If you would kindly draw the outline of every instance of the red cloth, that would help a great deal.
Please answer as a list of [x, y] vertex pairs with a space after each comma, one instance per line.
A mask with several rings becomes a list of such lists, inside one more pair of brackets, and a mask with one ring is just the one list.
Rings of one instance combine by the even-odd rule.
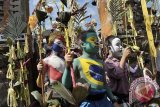
[[57, 70], [53, 67], [49, 65], [49, 69], [48, 74], [50, 79], [55, 80], [60, 80], [62, 76], [62, 73]]
[[47, 65], [44, 61], [43, 63], [43, 67], [44, 66], [43, 70], [44, 72], [48, 72], [49, 79], [56, 80], [60, 80], [62, 76], [62, 73], [57, 70], [52, 66], [48, 64]]

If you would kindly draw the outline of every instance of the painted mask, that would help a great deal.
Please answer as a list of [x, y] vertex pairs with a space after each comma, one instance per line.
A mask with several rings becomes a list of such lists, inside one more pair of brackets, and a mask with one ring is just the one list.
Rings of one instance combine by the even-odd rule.
[[121, 44], [121, 40], [118, 38], [114, 38], [109, 42], [111, 42], [110, 49], [112, 53], [115, 57], [119, 57], [118, 58], [122, 56], [122, 50], [123, 48]]
[[60, 39], [55, 39], [53, 45], [52, 46], [52, 50], [59, 53], [60, 52], [62, 52], [65, 47], [63, 43]]
[[85, 51], [88, 53], [97, 53], [99, 48], [98, 45], [98, 39], [96, 33], [88, 33], [85, 41], [83, 45], [85, 46], [83, 48], [84, 50]]

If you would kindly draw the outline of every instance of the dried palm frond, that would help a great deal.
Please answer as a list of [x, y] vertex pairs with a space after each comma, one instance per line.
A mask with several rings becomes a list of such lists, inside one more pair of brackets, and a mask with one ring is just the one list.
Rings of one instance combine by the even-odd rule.
[[31, 94], [42, 106], [42, 95], [37, 91], [32, 91]]
[[71, 39], [71, 47], [74, 47], [76, 42], [77, 37], [74, 30], [74, 18], [72, 16], [68, 24], [68, 32]]
[[87, 83], [83, 84], [81, 83], [77, 83], [76, 87], [74, 87], [72, 92], [73, 96], [75, 99], [77, 103], [78, 104], [86, 98], [88, 94], [89, 85]]
[[70, 103], [74, 105], [76, 105], [76, 102], [73, 96], [70, 91], [67, 90], [61, 83], [57, 81], [57, 82], [52, 85], [52, 89], [53, 87], [54, 89], [59, 95]]
[[124, 11], [124, 2], [126, 1], [122, 0], [110, 0], [108, 6], [110, 13], [111, 13], [113, 22], [116, 21], [117, 21], [118, 17], [120, 17], [120, 14], [121, 16]]
[[75, 19], [74, 20], [77, 24], [78, 25], [84, 20], [90, 17], [91, 19], [91, 15], [85, 16], [87, 12], [86, 10], [87, 8], [88, 3], [86, 3], [80, 8], [79, 9], [79, 5], [75, 3], [74, 2], [73, 9], [72, 10], [75, 15], [74, 16]]
[[25, 28], [27, 24], [24, 22], [22, 20], [20, 16], [15, 16], [17, 15], [10, 14], [7, 25], [4, 30], [3, 32], [4, 34], [7, 38], [12, 38], [10, 39], [15, 40], [20, 37], [20, 35]]
[[112, 25], [113, 25], [112, 21], [112, 17], [107, 6], [107, 4], [110, 2], [107, 0], [98, 0], [97, 3], [98, 10], [100, 22], [101, 28], [101, 34], [102, 36], [101, 37], [107, 38], [110, 34], [111, 36], [112, 30]]

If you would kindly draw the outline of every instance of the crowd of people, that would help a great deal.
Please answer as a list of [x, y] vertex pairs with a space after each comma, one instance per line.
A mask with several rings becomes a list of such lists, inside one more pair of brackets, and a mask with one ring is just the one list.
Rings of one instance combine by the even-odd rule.
[[[90, 87], [86, 90], [88, 91], [88, 96], [79, 103], [78, 107], [130, 107], [129, 102], [129, 93], [130, 85], [136, 78], [144, 76], [142, 71], [141, 71], [137, 62], [136, 57], [131, 65], [128, 61], [129, 57], [131, 57], [133, 52], [130, 47], [123, 47], [121, 39], [115, 36], [110, 36], [105, 40], [105, 44], [108, 50], [107, 49], [106, 59], [102, 58], [98, 52], [101, 51], [100, 44], [97, 33], [92, 29], [88, 29], [90, 30], [83, 31], [79, 33], [78, 38], [80, 42], [78, 51], [74, 51], [68, 52], [67, 51], [64, 35], [59, 31], [53, 31], [58, 33], [51, 35], [49, 40], [50, 46], [47, 46], [46, 50], [51, 50], [46, 52], [46, 57], [41, 61], [37, 65], [38, 72], [39, 71], [45, 72], [44, 73], [45, 78], [44, 83], [49, 82], [47, 90], [51, 90], [50, 86], [58, 81], [62, 83], [68, 90], [72, 91], [74, 87], [80, 86], [84, 86]], [[145, 68], [150, 71], [151, 70], [150, 65], [150, 60], [146, 58], [144, 62]], [[60, 101], [62, 107], [69, 107], [70, 104], [63, 100], [64, 101]], [[145, 74], [150, 78], [155, 79], [152, 74], [150, 76], [150, 72]], [[73, 67], [74, 77], [72, 73], [71, 68]], [[53, 98], [57, 98], [56, 95], [53, 95]]]

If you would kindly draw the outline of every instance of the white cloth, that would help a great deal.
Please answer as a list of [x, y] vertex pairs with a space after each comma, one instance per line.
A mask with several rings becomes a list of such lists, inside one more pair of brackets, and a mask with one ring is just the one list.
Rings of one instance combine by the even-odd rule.
[[[51, 66], [57, 70], [61, 73], [63, 73], [65, 69], [65, 61], [61, 58], [57, 56], [53, 51], [52, 54], [44, 59], [43, 62], [48, 65]], [[48, 79], [48, 75], [50, 75], [50, 73], [54, 72], [52, 71], [46, 71], [49, 72], [45, 75], [47, 80], [49, 79], [51, 84], [52, 83], [55, 81], [55, 80], [49, 77]]]
[[43, 61], [47, 64], [53, 67], [59, 71], [59, 72], [63, 73], [65, 69], [65, 61], [61, 58], [57, 56], [53, 51], [52, 54], [44, 59]]

